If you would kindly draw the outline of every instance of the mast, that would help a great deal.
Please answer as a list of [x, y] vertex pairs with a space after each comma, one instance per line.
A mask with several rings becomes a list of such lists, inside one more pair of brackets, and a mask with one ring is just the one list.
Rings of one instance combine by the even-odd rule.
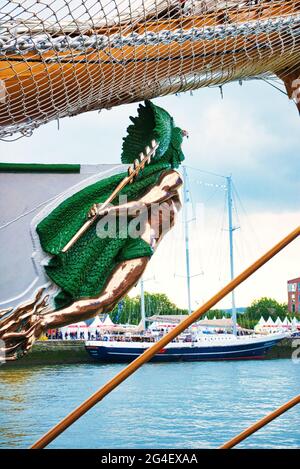
[[[236, 229], [233, 227], [232, 206], [232, 176], [226, 177], [227, 183], [227, 193], [228, 215], [228, 226], [229, 236], [230, 258], [230, 279], [233, 280], [234, 276], [234, 263], [233, 240], [233, 231]], [[235, 300], [235, 294], [234, 289], [231, 294], [232, 306], [232, 310], [233, 332], [235, 336], [237, 333], [237, 320]]]
[[145, 308], [145, 304], [144, 287], [144, 283], [143, 276], [140, 281], [140, 291], [141, 297], [140, 306], [141, 318], [143, 329], [144, 331], [146, 328], [146, 323]]
[[189, 245], [189, 237], [188, 222], [188, 218], [187, 205], [189, 201], [189, 193], [187, 175], [187, 171], [185, 166], [183, 166], [183, 185], [184, 199], [183, 210], [184, 222], [185, 242], [186, 264], [186, 274], [187, 284], [188, 306], [188, 312], [190, 315], [192, 311], [191, 304], [191, 295], [190, 278], [191, 280], [190, 272], [190, 268]]

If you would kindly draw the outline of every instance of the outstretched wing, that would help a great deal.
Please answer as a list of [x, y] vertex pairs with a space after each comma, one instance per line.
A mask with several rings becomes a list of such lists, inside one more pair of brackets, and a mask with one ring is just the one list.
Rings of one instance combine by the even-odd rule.
[[140, 105], [138, 109], [138, 117], [129, 117], [133, 124], [128, 127], [127, 130], [128, 134], [123, 140], [122, 153], [121, 157], [122, 163], [131, 164], [139, 155], [139, 153], [143, 151], [145, 147], [150, 145], [151, 141], [154, 139], [159, 143], [159, 147], [156, 152], [155, 158], [158, 159], [164, 155], [170, 145], [172, 136], [172, 131], [174, 127], [173, 119], [168, 112], [149, 101], [145, 101], [145, 105]]

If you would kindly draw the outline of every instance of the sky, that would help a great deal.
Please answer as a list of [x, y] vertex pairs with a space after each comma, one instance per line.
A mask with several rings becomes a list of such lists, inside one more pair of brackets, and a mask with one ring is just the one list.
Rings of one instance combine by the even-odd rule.
[[[224, 178], [206, 173], [214, 173], [224, 176], [232, 175], [235, 189], [234, 212], [234, 257], [237, 274], [299, 224], [300, 216], [300, 119], [296, 107], [286, 96], [263, 81], [253, 80], [242, 84], [234, 83], [223, 87], [223, 100], [219, 88], [208, 88], [184, 94], [156, 99], [155, 103], [167, 109], [174, 118], [177, 125], [189, 131], [189, 139], [184, 141], [183, 148], [193, 203], [189, 208], [190, 216], [196, 220], [189, 222], [192, 284], [192, 306], [196, 307], [211, 296], [229, 280], [228, 231], [225, 201]], [[120, 159], [122, 140], [129, 122], [129, 116], [136, 114], [137, 103], [64, 119], [59, 122], [52, 122], [36, 130], [32, 137], [9, 143], [0, 142], [0, 161], [7, 162], [82, 163], [86, 164], [109, 163], [118, 163]], [[164, 292], [182, 308], [187, 304], [183, 234], [183, 225], [180, 219], [177, 226], [164, 240], [153, 258], [145, 275], [145, 290]], [[300, 276], [300, 241], [299, 238], [236, 291], [236, 306], [246, 306], [258, 297], [269, 296], [282, 302], [287, 301], [286, 280]], [[230, 307], [230, 296], [217, 306]], [[133, 294], [138, 293], [138, 289], [134, 289]]]

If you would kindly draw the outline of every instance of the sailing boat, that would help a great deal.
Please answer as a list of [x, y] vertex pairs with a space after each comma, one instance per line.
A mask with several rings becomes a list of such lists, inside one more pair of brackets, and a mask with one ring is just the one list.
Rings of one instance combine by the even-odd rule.
[[[238, 330], [234, 290], [231, 297], [232, 307], [231, 320], [220, 321], [211, 321], [215, 329], [221, 326], [224, 332], [224, 322], [227, 322], [225, 328], [230, 327], [230, 332], [206, 334], [203, 328], [209, 321], [200, 321], [161, 350], [152, 358], [151, 362], [192, 361], [258, 359], [264, 358], [268, 350], [288, 336], [286, 333], [282, 333], [266, 335], [253, 333], [245, 335], [240, 334]], [[100, 341], [88, 341], [85, 345], [87, 351], [93, 359], [103, 362], [130, 362], [147, 350], [153, 342], [159, 340], [160, 336], [146, 330], [145, 326], [146, 322], [144, 296], [144, 282], [142, 278], [141, 283], [141, 322], [144, 330], [142, 334], [132, 335], [128, 337], [124, 336], [104, 335]], [[190, 261], [189, 256], [189, 236], [187, 210], [187, 205], [189, 201], [189, 188], [186, 167], [183, 167], [184, 191], [183, 206], [185, 242], [188, 311], [191, 315]], [[226, 177], [227, 187], [228, 224], [230, 259], [230, 278], [234, 278], [233, 232], [234, 232], [232, 211], [232, 177]], [[158, 330], [167, 332], [168, 328], [175, 327], [170, 323], [164, 326], [158, 322]], [[163, 316], [162, 321], [167, 320]]]

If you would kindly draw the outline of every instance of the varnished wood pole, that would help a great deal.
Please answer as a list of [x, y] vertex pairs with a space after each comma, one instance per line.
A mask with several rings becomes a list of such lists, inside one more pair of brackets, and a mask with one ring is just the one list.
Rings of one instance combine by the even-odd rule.
[[221, 446], [219, 449], [230, 449], [232, 448], [251, 435], [272, 421], [296, 405], [300, 403], [300, 395], [298, 395], [277, 409], [255, 423], [233, 438]]
[[141, 355], [132, 362], [91, 396], [33, 444], [32, 449], [41, 449], [45, 447], [58, 436], [107, 395], [124, 381], [145, 363], [149, 361], [151, 358], [213, 307], [228, 294], [289, 244], [300, 235], [300, 226], [299, 226], [234, 279], [208, 301], [189, 316], [161, 339], [155, 343]]

